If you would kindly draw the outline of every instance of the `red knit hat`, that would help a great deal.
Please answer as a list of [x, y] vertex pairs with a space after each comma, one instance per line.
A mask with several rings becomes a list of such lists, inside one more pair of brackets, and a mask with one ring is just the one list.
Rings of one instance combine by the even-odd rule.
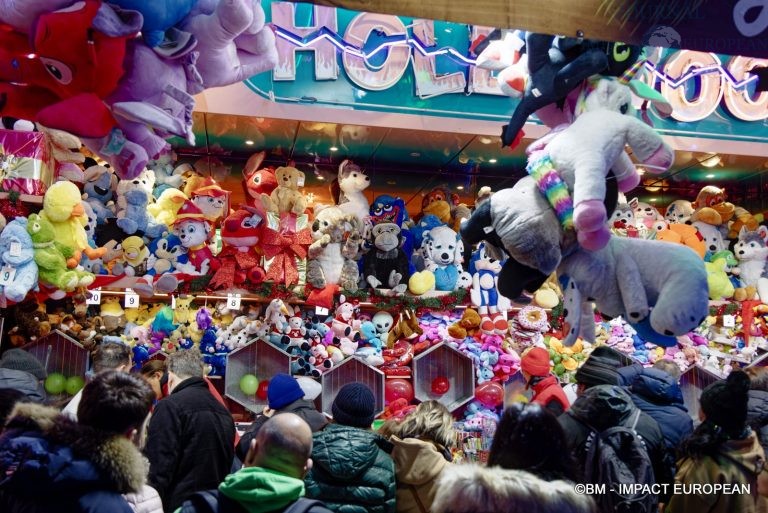
[[521, 359], [521, 369], [532, 376], [547, 376], [550, 372], [549, 354], [547, 350], [539, 347], [534, 347], [527, 352]]
[[176, 219], [173, 224], [177, 224], [185, 220], [194, 219], [204, 221], [206, 220], [200, 208], [196, 205], [190, 200], [186, 200], [182, 206], [177, 213]]

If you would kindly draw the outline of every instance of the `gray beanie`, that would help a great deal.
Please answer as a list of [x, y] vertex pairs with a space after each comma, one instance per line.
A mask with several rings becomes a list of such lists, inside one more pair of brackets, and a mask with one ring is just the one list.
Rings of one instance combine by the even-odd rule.
[[38, 379], [46, 379], [47, 373], [41, 362], [32, 354], [22, 349], [9, 349], [0, 358], [0, 368], [4, 368], [9, 369], [27, 372], [33, 375]]

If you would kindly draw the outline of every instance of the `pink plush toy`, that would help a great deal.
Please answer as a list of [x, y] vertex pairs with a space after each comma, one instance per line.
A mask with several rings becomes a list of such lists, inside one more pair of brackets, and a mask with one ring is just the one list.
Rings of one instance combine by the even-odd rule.
[[199, 0], [187, 19], [182, 23], [181, 28], [191, 33], [198, 41], [196, 49], [200, 54], [197, 66], [206, 88], [224, 86], [239, 82], [255, 75], [274, 68], [277, 62], [277, 52], [274, 32], [265, 23], [265, 15], [259, 0]]

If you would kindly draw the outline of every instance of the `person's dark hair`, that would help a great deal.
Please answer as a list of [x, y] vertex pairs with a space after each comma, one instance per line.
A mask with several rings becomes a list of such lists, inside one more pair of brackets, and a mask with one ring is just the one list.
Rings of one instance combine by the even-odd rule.
[[732, 371], [725, 380], [713, 383], [706, 387], [701, 396], [700, 402], [705, 418], [702, 422], [682, 444], [682, 452], [684, 456], [696, 459], [706, 456], [713, 456], [717, 454], [722, 444], [730, 440], [740, 440], [746, 438], [751, 430], [746, 422], [747, 412], [748, 393], [750, 382], [748, 375], [742, 371]]
[[20, 402], [24, 402], [26, 399], [26, 395], [18, 390], [10, 388], [0, 388], [0, 429], [1, 431], [13, 409], [16, 404]]
[[134, 375], [117, 371], [106, 371], [97, 375], [84, 387], [82, 397], [77, 413], [79, 423], [104, 432], [121, 434], [141, 427], [149, 413], [154, 399], [154, 392], [144, 379]]
[[143, 364], [140, 370], [140, 374], [143, 376], [149, 376], [157, 372], [166, 372], [166, 361], [158, 359], [153, 359], [148, 361]]
[[123, 365], [130, 365], [132, 355], [131, 350], [127, 345], [114, 342], [108, 342], [100, 345], [94, 352], [92, 357], [93, 365], [93, 369], [96, 374], [109, 370], [113, 370]]
[[554, 480], [559, 479], [577, 481], [578, 473], [562, 428], [554, 415], [536, 403], [529, 404], [515, 403], [505, 410], [498, 425], [489, 454], [488, 466], [499, 466], [503, 468], [525, 470], [546, 480]]
[[764, 367], [750, 367], [745, 369], [745, 371], [750, 378], [750, 389], [755, 390], [768, 391], [768, 368]]

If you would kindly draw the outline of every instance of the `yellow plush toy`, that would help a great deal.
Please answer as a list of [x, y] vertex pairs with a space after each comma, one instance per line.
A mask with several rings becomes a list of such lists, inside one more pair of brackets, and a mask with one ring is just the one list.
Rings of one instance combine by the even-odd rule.
[[170, 227], [175, 222], [178, 210], [188, 198], [181, 190], [173, 188], [168, 188], [160, 194], [155, 203], [149, 205], [147, 209], [149, 213], [159, 224], [163, 224]]
[[79, 264], [83, 252], [90, 259], [97, 259], [102, 257], [107, 250], [103, 248], [91, 248], [88, 242], [85, 226], [87, 222], [87, 217], [81, 202], [80, 190], [72, 183], [67, 181], [59, 181], [49, 187], [44, 197], [42, 217], [48, 220], [53, 226], [57, 243], [73, 248], [74, 254], [67, 262], [68, 268], [74, 268]]
[[278, 185], [270, 195], [262, 194], [262, 202], [266, 210], [275, 213], [293, 213], [297, 215], [303, 214], [306, 209], [306, 200], [303, 194], [298, 189], [304, 186], [305, 178], [305, 174], [296, 168], [287, 166], [276, 168], [275, 174], [277, 179]]

